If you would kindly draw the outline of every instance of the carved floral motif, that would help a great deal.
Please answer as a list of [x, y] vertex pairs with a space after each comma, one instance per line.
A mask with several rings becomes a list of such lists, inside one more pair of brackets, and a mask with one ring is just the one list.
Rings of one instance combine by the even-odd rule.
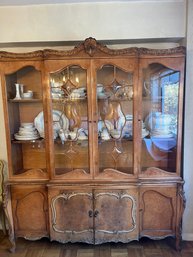
[[186, 52], [186, 51], [185, 47], [181, 46], [180, 46], [178, 47], [177, 47], [169, 49], [153, 49], [143, 48], [139, 48], [138, 51], [140, 55], [155, 55], [157, 56], [164, 55], [181, 54], [185, 54]]
[[181, 46], [175, 48], [167, 49], [154, 49], [140, 48], [134, 47], [122, 49], [111, 49], [104, 45], [96, 41], [96, 39], [89, 37], [83, 42], [82, 42], [76, 46], [71, 50], [64, 50], [64, 51], [48, 49], [30, 52], [28, 53], [14, 53], [10, 52], [0, 51], [0, 60], [3, 59], [23, 59], [21, 60], [28, 59], [45, 59], [55, 57], [68, 57], [77, 56], [80, 52], [84, 52], [90, 56], [91, 57], [93, 57], [96, 53], [100, 53], [111, 56], [126, 55], [136, 55], [134, 56], [143, 55], [150, 55], [154, 56], [155, 55], [159, 56], [163, 55], [184, 54], [186, 53], [185, 47]]
[[44, 54], [44, 51], [42, 50], [37, 50], [39, 51], [35, 51], [26, 53], [15, 53], [3, 51], [0, 51], [0, 60], [3, 59], [21, 59], [26, 60], [24, 59], [39, 58], [43, 58]]

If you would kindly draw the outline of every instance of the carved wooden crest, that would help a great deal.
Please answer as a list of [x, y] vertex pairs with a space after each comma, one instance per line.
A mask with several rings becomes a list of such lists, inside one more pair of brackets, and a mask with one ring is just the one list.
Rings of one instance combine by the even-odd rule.
[[93, 38], [90, 37], [88, 38], [84, 41], [84, 46], [85, 52], [91, 56], [91, 57], [94, 56], [95, 53], [97, 48], [97, 41]]
[[62, 58], [75, 56], [80, 57], [78, 56], [84, 57], [88, 56], [93, 57], [98, 54], [106, 56], [118, 56], [120, 55], [125, 56], [129, 56], [152, 55], [152, 56], [156, 55], [160, 56], [180, 54], [185, 55], [185, 47], [181, 46], [175, 48], [167, 49], [152, 49], [132, 47], [128, 48], [120, 49], [111, 49], [104, 45], [100, 43], [95, 39], [91, 37], [89, 37], [79, 44], [72, 49], [63, 51], [59, 50], [48, 49], [42, 50], [26, 53], [15, 53], [0, 51], [0, 60], [4, 60], [8, 59], [12, 60], [17, 59], [21, 60], [28, 59], [32, 60], [37, 59]]

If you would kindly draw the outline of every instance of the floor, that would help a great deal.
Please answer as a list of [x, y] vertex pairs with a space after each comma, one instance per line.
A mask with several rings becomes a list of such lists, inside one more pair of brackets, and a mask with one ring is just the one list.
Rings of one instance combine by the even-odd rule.
[[193, 242], [183, 242], [181, 252], [176, 252], [173, 248], [172, 241], [167, 239], [156, 241], [144, 238], [139, 241], [135, 241], [128, 244], [120, 244], [122, 243], [114, 244], [106, 244], [97, 246], [93, 246], [85, 244], [62, 244], [55, 242], [51, 242], [47, 239], [42, 239], [38, 241], [32, 242], [21, 238], [17, 240], [16, 244], [17, 246], [15, 253], [11, 253], [8, 251], [9, 245], [8, 237], [0, 233], [0, 257], [65, 257], [193, 257]]

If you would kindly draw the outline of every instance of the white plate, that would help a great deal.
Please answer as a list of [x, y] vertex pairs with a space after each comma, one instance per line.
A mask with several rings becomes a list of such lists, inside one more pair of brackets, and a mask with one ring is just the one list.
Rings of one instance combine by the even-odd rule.
[[[68, 130], [69, 126], [69, 121], [65, 115], [60, 111], [56, 110], [53, 110], [53, 124], [54, 134], [58, 133], [59, 130], [62, 129], [65, 131], [66, 130]], [[34, 120], [34, 124], [40, 135], [40, 136], [44, 138], [44, 119], [43, 112], [40, 112]]]
[[22, 136], [16, 133], [17, 134], [14, 134], [15, 139], [18, 140], [34, 140], [40, 138], [40, 136], [39, 135], [27, 136]]
[[35, 133], [33, 132], [37, 131], [35, 127], [33, 128], [31, 128], [27, 129], [29, 128], [24, 128], [20, 127], [19, 130], [19, 132], [24, 133]]
[[26, 129], [30, 128], [34, 128], [34, 124], [32, 123], [22, 122], [21, 125], [21, 127]]

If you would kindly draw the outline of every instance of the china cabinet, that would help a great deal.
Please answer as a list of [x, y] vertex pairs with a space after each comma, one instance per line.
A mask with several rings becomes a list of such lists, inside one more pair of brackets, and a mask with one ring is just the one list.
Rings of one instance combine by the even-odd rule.
[[181, 163], [182, 149], [183, 102], [185, 49], [181, 47], [160, 50], [140, 48], [132, 48], [113, 50], [103, 45], [91, 37], [70, 50], [64, 51], [47, 49], [28, 53], [20, 53], [0, 52], [0, 70], [5, 122], [8, 157], [9, 178], [5, 185], [5, 193], [4, 206], [9, 226], [9, 235], [13, 251], [15, 247], [15, 239], [20, 236], [33, 241], [44, 236], [60, 242], [84, 242], [94, 244], [100, 244], [106, 242], [128, 242], [145, 236], [154, 239], [160, 239], [170, 236], [175, 238], [176, 248], [179, 249], [181, 237], [181, 221], [185, 203]]

